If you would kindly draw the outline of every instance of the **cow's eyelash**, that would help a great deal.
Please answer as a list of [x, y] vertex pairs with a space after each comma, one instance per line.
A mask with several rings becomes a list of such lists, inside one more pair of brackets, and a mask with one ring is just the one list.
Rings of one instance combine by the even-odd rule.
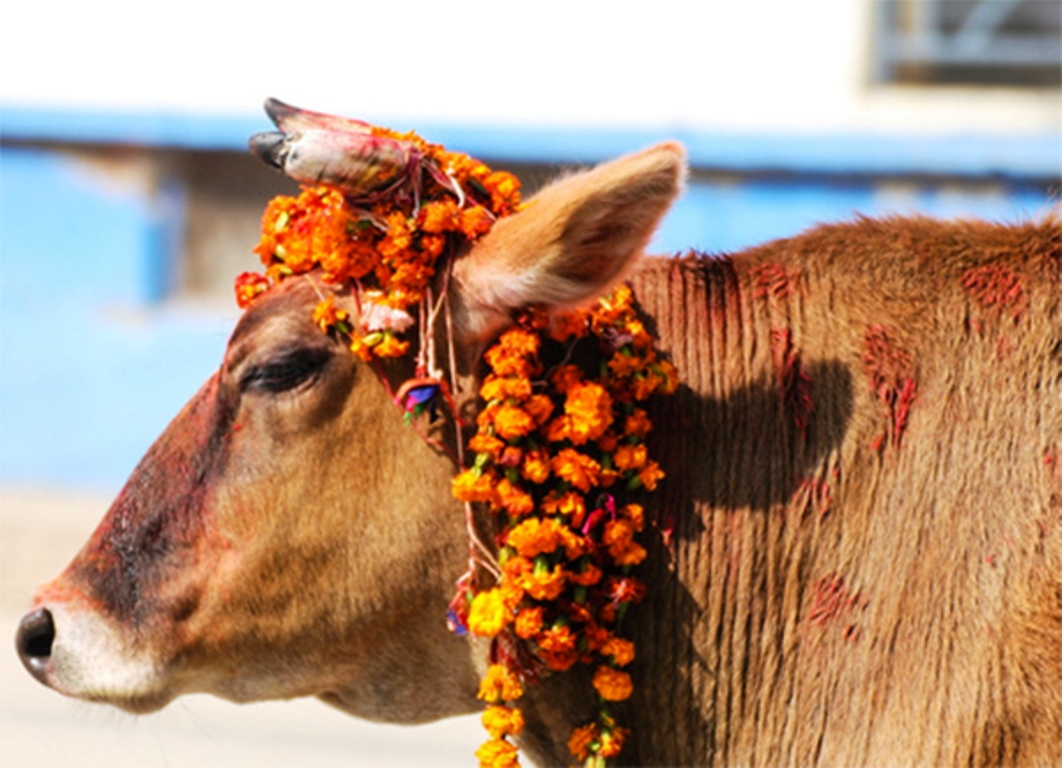
[[253, 390], [268, 393], [279, 393], [293, 390], [316, 376], [322, 369], [330, 357], [328, 351], [317, 349], [304, 349], [285, 354], [250, 368], [240, 380], [241, 391]]

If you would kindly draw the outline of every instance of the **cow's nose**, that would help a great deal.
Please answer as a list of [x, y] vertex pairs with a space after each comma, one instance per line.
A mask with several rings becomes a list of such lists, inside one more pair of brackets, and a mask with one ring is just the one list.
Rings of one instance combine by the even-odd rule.
[[29, 672], [42, 683], [46, 683], [45, 675], [51, 655], [55, 632], [55, 627], [52, 615], [46, 608], [40, 608], [24, 616], [20, 623], [16, 637], [16, 645], [21, 661]]

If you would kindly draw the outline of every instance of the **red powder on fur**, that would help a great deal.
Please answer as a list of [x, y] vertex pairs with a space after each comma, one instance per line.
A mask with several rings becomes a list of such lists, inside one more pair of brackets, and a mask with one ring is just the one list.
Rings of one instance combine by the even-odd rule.
[[754, 296], [758, 299], [765, 299], [769, 301], [775, 301], [787, 298], [792, 291], [799, 277], [799, 273], [790, 273], [782, 265], [775, 263], [769, 263], [756, 268], [752, 273], [755, 290]]
[[[810, 477], [803, 477], [792, 499], [797, 503], [802, 515], [806, 515], [812, 512], [816, 512], [820, 521], [828, 515], [833, 502], [833, 487], [829, 480]], [[836, 469], [832, 474], [835, 479], [837, 475]]]
[[813, 405], [810, 390], [810, 379], [803, 368], [791, 340], [791, 330], [782, 328], [771, 329], [771, 337], [772, 363], [785, 409], [792, 419], [794, 424], [806, 440]]
[[891, 333], [882, 325], [872, 325], [867, 329], [864, 339], [864, 364], [872, 390], [884, 407], [887, 422], [886, 433], [875, 440], [874, 448], [878, 449], [887, 441], [895, 449], [899, 449], [912, 406], [917, 396], [917, 387], [911, 355], [898, 347]]
[[[865, 609], [867, 601], [858, 590], [853, 594], [840, 576], [832, 574], [821, 578], [812, 586], [812, 602], [807, 618], [809, 624], [816, 627], [823, 628], [856, 609]], [[858, 639], [859, 633], [855, 622], [850, 615], [844, 629], [845, 640], [854, 641]]]
[[1005, 267], [998, 265], [984, 265], [966, 270], [961, 277], [961, 282], [968, 294], [984, 308], [993, 312], [998, 316], [1007, 315], [1016, 322], [1020, 320], [1028, 305], [1028, 300], [1021, 277]]

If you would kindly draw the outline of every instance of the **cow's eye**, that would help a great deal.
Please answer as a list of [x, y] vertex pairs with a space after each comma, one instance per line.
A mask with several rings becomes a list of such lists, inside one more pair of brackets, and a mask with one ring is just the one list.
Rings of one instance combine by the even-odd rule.
[[330, 352], [320, 349], [301, 349], [278, 357], [251, 368], [241, 379], [241, 389], [245, 391], [251, 390], [269, 393], [279, 393], [293, 390], [316, 377], [324, 367], [330, 357]]

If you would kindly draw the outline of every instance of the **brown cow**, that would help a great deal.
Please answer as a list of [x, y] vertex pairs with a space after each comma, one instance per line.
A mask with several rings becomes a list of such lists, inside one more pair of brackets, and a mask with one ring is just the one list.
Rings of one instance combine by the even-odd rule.
[[[1011, 226], [894, 219], [829, 226], [728, 257], [646, 260], [632, 278], [636, 293], [685, 382], [676, 397], [655, 405], [653, 450], [669, 475], [652, 509], [659, 526], [646, 543], [649, 598], [631, 613], [636, 691], [623, 710], [634, 731], [621, 759], [637, 765], [1062, 765], [1062, 227], [1057, 220]], [[373, 371], [315, 328], [309, 317], [322, 287], [310, 278], [292, 279], [254, 303], [237, 325], [221, 367], [150, 450], [90, 541], [60, 578], [41, 589], [19, 631], [18, 648], [31, 674], [62, 693], [138, 711], [150, 711], [191, 690], [241, 700], [315, 695], [359, 717], [409, 723], [473, 711], [484, 646], [449, 634], [442, 618], [468, 554], [462, 513], [448, 491], [455, 466], [407, 428]], [[665, 145], [554, 184], [523, 212], [502, 221], [459, 262], [453, 298], [463, 308], [457, 344], [465, 373], [512, 309], [527, 302], [570, 303], [595, 295], [629, 267], [681, 185], [684, 157], [676, 145]], [[543, 764], [568, 763], [566, 736], [594, 707], [577, 672], [548, 679], [526, 696], [524, 750]]]

